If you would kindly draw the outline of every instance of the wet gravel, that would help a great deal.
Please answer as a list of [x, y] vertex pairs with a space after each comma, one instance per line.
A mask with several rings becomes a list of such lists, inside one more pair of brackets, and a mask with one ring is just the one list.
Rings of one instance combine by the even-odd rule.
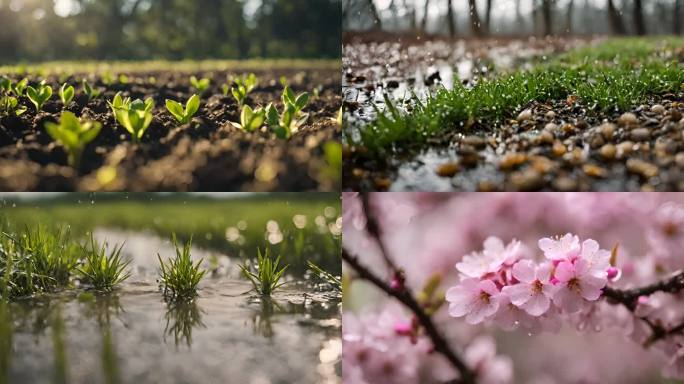
[[[430, 139], [428, 145], [418, 150], [400, 150], [392, 158], [376, 159], [366, 155], [364, 149], [346, 145], [344, 149], [345, 163], [344, 188], [354, 190], [428, 191], [532, 191], [536, 190], [581, 191], [653, 191], [684, 190], [684, 92], [654, 96], [645, 103], [625, 113], [618, 111], [595, 111], [574, 98], [526, 105], [507, 119], [495, 124], [467, 124], [464, 130], [447, 132]], [[394, 57], [420, 48], [394, 43], [350, 43], [345, 49], [344, 68], [347, 80], [343, 84], [345, 103], [348, 107], [345, 134], [353, 138], [374, 116], [373, 102], [381, 109], [381, 92], [391, 88], [386, 76], [395, 73], [408, 73], [391, 95], [401, 104], [402, 96], [397, 94], [396, 89], [429, 89], [436, 86], [449, 86], [442, 81], [432, 84], [409, 74], [422, 72], [434, 62], [431, 50], [446, 51], [446, 42], [423, 43], [423, 55], [404, 56], [404, 60], [387, 62], [385, 70], [378, 71], [375, 64], [363, 69], [374, 61], [358, 58], [373, 55], [380, 61], [378, 46], [386, 44], [392, 53], [385, 53], [383, 57]], [[450, 43], [462, 46], [465, 51], [452, 51], [450, 58], [441, 62], [441, 71], [448, 67], [457, 69], [465, 59], [475, 63], [470, 77], [459, 76], [466, 83], [479, 76], [490, 76], [494, 71], [525, 67], [533, 58], [557, 53], [580, 42], [574, 40], [562, 45], [562, 40], [532, 41], [527, 50], [521, 48], [526, 41], [487, 41], [480, 45], [470, 42]], [[512, 66], [481, 66], [488, 56], [508, 55], [514, 57], [504, 60]], [[369, 73], [379, 73], [378, 77], [372, 77]]]

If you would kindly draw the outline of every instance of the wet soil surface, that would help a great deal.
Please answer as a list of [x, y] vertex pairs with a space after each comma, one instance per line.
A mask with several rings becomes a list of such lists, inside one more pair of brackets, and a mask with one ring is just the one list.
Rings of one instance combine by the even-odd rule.
[[[127, 257], [132, 257], [133, 276], [112, 294], [85, 294], [79, 290], [17, 301], [11, 304], [8, 313], [0, 314], [11, 320], [10, 351], [0, 350], [1, 366], [9, 367], [8, 382], [45, 383], [61, 382], [84, 383], [215, 383], [219, 382], [252, 383], [341, 383], [340, 297], [324, 289], [312, 289], [310, 283], [303, 280], [293, 280], [269, 300], [249, 292], [251, 286], [238, 275], [237, 260], [220, 255], [220, 266], [202, 282], [198, 298], [190, 302], [167, 302], [162, 299], [156, 281], [156, 252], [167, 258], [174, 253], [168, 242], [151, 235], [99, 230], [95, 236], [112, 241], [129, 240], [124, 248]], [[208, 259], [212, 252], [195, 248], [192, 257]]]
[[[53, 141], [43, 128], [45, 121], [58, 121], [63, 106], [56, 93], [64, 80], [51, 75], [46, 82], [53, 87], [53, 96], [38, 114], [25, 96], [19, 102], [28, 107], [28, 111], [19, 117], [0, 118], [0, 189], [8, 191], [93, 191], [102, 190], [157, 191], [328, 191], [339, 189], [339, 181], [330, 176], [323, 148], [326, 142], [339, 140], [339, 128], [334, 120], [341, 104], [338, 68], [307, 70], [254, 71], [260, 80], [259, 87], [247, 98], [250, 106], [265, 105], [273, 101], [282, 111], [280, 79], [283, 75], [296, 93], [308, 91], [312, 98], [304, 111], [311, 113], [307, 124], [289, 140], [278, 139], [266, 131], [248, 133], [235, 128], [229, 122], [239, 122], [240, 110], [232, 96], [223, 96], [221, 87], [229, 77], [241, 75], [245, 72], [177, 73], [173, 72], [127, 73], [128, 81], [124, 84], [117, 82], [105, 85], [102, 78], [90, 76], [88, 82], [102, 90], [102, 96], [89, 102], [82, 93], [79, 75], [65, 79], [77, 89], [75, 101], [66, 108], [82, 118], [100, 121], [104, 125], [97, 139], [86, 147], [80, 169], [75, 170], [67, 166], [67, 157], [61, 146]], [[118, 92], [135, 99], [151, 97], [155, 100], [154, 119], [140, 145], [133, 144], [128, 133], [116, 123], [107, 102]], [[190, 87], [190, 75], [211, 78], [211, 87], [202, 94], [201, 106], [191, 123], [182, 126], [166, 110], [164, 101], [168, 98], [184, 103], [196, 91]], [[38, 78], [28, 77], [34, 86]], [[22, 77], [10, 76], [14, 82]], [[313, 95], [317, 88], [318, 98]]]
[[[429, 191], [570, 190], [684, 190], [684, 92], [656, 96], [625, 114], [617, 111], [598, 113], [574, 98], [529, 104], [504, 121], [493, 124], [478, 121], [461, 131], [446, 132], [429, 140], [429, 145], [417, 148], [397, 148], [393, 157], [382, 159], [367, 156], [363, 148], [344, 145], [344, 189], [356, 190]], [[414, 91], [421, 98], [439, 87], [451, 88], [454, 81], [462, 81], [466, 86], [480, 77], [491, 77], [500, 72], [528, 68], [532, 62], [586, 43], [582, 40], [518, 40], [514, 39], [452, 42], [443, 40], [425, 41], [369, 41], [354, 37], [345, 47], [343, 62], [344, 73], [345, 135], [354, 139], [375, 116], [374, 104], [381, 111], [384, 107], [383, 94], [388, 94], [400, 106], [406, 106]]]

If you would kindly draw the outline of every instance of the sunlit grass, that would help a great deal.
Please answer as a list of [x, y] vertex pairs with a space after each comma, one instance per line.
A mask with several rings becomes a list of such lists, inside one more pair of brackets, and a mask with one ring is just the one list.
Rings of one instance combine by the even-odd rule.
[[194, 264], [191, 258], [191, 251], [192, 239], [188, 240], [180, 249], [175, 234], [173, 234], [171, 240], [176, 252], [176, 257], [164, 261], [158, 253], [158, 258], [160, 265], [160, 282], [165, 296], [172, 299], [183, 299], [195, 297], [197, 293], [197, 286], [207, 272], [201, 268], [202, 259]]
[[317, 276], [320, 280], [328, 284], [338, 292], [342, 292], [342, 282], [340, 278], [322, 269], [311, 261], [308, 261], [308, 265], [313, 274]]
[[377, 155], [390, 151], [394, 148], [424, 143], [429, 138], [441, 132], [452, 130], [462, 130], [476, 122], [493, 124], [513, 116], [531, 102], [536, 101], [563, 100], [572, 95], [591, 112], [614, 112], [626, 110], [644, 101], [648, 95], [678, 91], [684, 83], [684, 72], [682, 52], [684, 39], [671, 38], [661, 44], [653, 40], [624, 39], [611, 40], [600, 45], [580, 48], [537, 65], [532, 70], [506, 73], [492, 79], [482, 79], [470, 88], [458, 82], [452, 90], [441, 89], [424, 102], [414, 99], [415, 107], [409, 114], [401, 111], [386, 97], [387, 110], [379, 113], [376, 120], [361, 131], [361, 144]]
[[286, 284], [280, 282], [288, 266], [280, 267], [281, 255], [274, 258], [271, 257], [268, 247], [262, 255], [261, 249], [257, 249], [257, 263], [255, 267], [256, 271], [253, 272], [251, 267], [247, 264], [240, 266], [243, 274], [252, 284], [255, 291], [264, 296], [269, 296], [277, 289]]
[[109, 254], [107, 254], [107, 242], [99, 246], [94, 239], [91, 232], [90, 239], [90, 243], [82, 247], [84, 258], [83, 264], [77, 269], [81, 276], [81, 280], [86, 284], [90, 285], [97, 290], [106, 291], [110, 291], [117, 285], [121, 283], [130, 277], [130, 272], [125, 271], [131, 260], [124, 260], [121, 256], [121, 252], [123, 244], [119, 246], [115, 244]]

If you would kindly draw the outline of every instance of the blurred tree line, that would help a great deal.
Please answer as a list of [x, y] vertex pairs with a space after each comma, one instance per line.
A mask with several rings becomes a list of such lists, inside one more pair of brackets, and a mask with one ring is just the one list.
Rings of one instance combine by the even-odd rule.
[[382, 29], [392, 31], [445, 34], [452, 36], [467, 35], [480, 37], [494, 34], [521, 35], [533, 34], [541, 36], [551, 35], [588, 34], [644, 35], [649, 34], [683, 34], [682, 19], [684, 15], [684, 0], [343, 0], [343, 29], [348, 30]]
[[71, 59], [97, 59], [101, 60], [124, 59], [204, 59], [285, 58], [339, 58], [341, 33], [341, 0], [0, 0], [0, 62], [37, 61]]

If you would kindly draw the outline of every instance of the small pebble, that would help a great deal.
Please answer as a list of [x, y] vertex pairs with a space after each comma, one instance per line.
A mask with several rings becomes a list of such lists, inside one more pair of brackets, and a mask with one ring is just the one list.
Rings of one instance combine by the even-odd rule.
[[569, 135], [574, 133], [576, 129], [577, 128], [573, 125], [568, 123], [562, 126], [562, 130], [564, 134]]
[[532, 120], [533, 116], [531, 110], [527, 109], [525, 110], [524, 110], [518, 115], [517, 120], [518, 122], [522, 122], [528, 120]]
[[587, 175], [591, 177], [600, 178], [604, 177], [608, 173], [607, 172], [604, 168], [591, 164], [586, 164], [583, 166], [583, 170]]
[[543, 144], [552, 144], [554, 140], [554, 136], [550, 131], [546, 129], [542, 131], [538, 137], [539, 142]]
[[550, 120], [555, 118], [556, 117], [556, 113], [553, 111], [548, 111], [545, 115], [547, 119], [551, 119]]
[[374, 180], [375, 187], [379, 190], [388, 190], [391, 185], [391, 181], [389, 178], [385, 177], [376, 177]]
[[628, 159], [626, 165], [629, 172], [640, 175], [645, 178], [650, 178], [656, 176], [658, 173], [658, 167], [650, 163], [640, 159], [633, 159]]
[[489, 180], [481, 180], [478, 184], [478, 191], [481, 192], [491, 192], [496, 190], [496, 184], [493, 182]]
[[559, 157], [564, 155], [565, 154], [567, 150], [565, 146], [560, 141], [556, 141], [553, 146], [552, 151], [554, 155]]
[[675, 157], [675, 161], [678, 167], [684, 169], [684, 152], [679, 152]]
[[615, 145], [609, 143], [604, 145], [600, 148], [600, 156], [605, 160], [612, 160], [615, 158], [617, 151], [617, 147], [616, 149]]
[[468, 145], [472, 146], [476, 148], [483, 148], [486, 144], [485, 139], [479, 136], [471, 135], [472, 136], [467, 136], [463, 138], [462, 143]]
[[635, 125], [639, 122], [635, 114], [631, 113], [623, 113], [618, 120], [618, 124], [622, 126], [630, 126]]
[[456, 162], [451, 162], [453, 163], [448, 163], [440, 165], [437, 169], [436, 172], [440, 177], [452, 177], [457, 173], [458, 173], [460, 169], [460, 165]]
[[366, 173], [363, 169], [359, 168], [354, 168], [352, 171], [352, 175], [356, 178], [362, 178], [364, 177]]
[[659, 104], [656, 104], [651, 107], [651, 112], [659, 114], [663, 114], [665, 112], [665, 108], [664, 106]]
[[539, 173], [532, 169], [528, 169], [521, 172], [516, 172], [511, 175], [511, 182], [513, 185], [513, 189], [521, 191], [532, 191], [540, 189], [543, 185], [543, 178]]
[[635, 141], [645, 141], [649, 139], [650, 137], [650, 133], [649, 129], [645, 128], [639, 128], [633, 130], [630, 135], [631, 139]]
[[553, 132], [558, 130], [558, 125], [553, 123], [549, 123], [545, 125], [544, 130]]
[[616, 128], [614, 124], [610, 123], [605, 123], [600, 126], [601, 135], [602, 134], [605, 139], [605, 140], [610, 141], [613, 139]]
[[618, 155], [626, 155], [630, 154], [633, 150], [634, 146], [634, 143], [630, 141], [626, 141], [622, 142], [617, 145]]
[[502, 170], [507, 171], [519, 165], [524, 164], [527, 160], [527, 156], [522, 153], [509, 152], [503, 156], [499, 164], [499, 166]]
[[595, 149], [600, 147], [604, 145], [605, 143], [603, 136], [599, 134], [595, 134], [591, 136], [589, 140], [589, 144], [592, 149]]
[[682, 119], [682, 113], [677, 109], [671, 109], [669, 113], [670, 115], [670, 120], [676, 122]]
[[573, 179], [569, 177], [565, 176], [563, 176], [555, 179], [553, 183], [554, 188], [558, 190], [559, 191], [573, 191], [577, 190], [577, 182]]

